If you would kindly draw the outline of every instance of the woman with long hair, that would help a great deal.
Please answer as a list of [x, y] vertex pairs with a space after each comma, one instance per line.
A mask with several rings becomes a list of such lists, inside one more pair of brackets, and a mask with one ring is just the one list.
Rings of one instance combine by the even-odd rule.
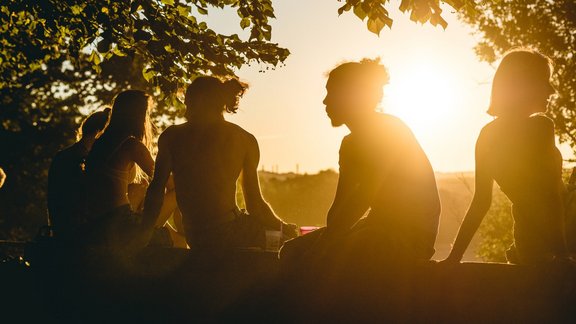
[[508, 262], [522, 264], [533, 264], [550, 261], [566, 254], [563, 227], [564, 208], [563, 203], [565, 189], [562, 179], [562, 157], [555, 143], [553, 122], [542, 114], [546, 112], [549, 99], [555, 91], [550, 82], [552, 66], [549, 58], [537, 52], [528, 50], [513, 50], [505, 55], [498, 67], [493, 80], [490, 105], [488, 113], [496, 118], [482, 129], [477, 140], [476, 148], [475, 190], [473, 199], [461, 226], [447, 262], [456, 262], [460, 261], [473, 236], [491, 205], [493, 182], [497, 183], [513, 204], [512, 209], [514, 221], [514, 243], [507, 252]]
[[[103, 133], [94, 144], [86, 160], [87, 186], [87, 210], [93, 235], [90, 239], [95, 243], [112, 245], [121, 244], [131, 239], [131, 231], [138, 231], [140, 218], [131, 208], [128, 194], [130, 184], [144, 181], [146, 176], [151, 177], [153, 173], [154, 161], [150, 152], [152, 140], [152, 124], [150, 120], [150, 97], [140, 90], [128, 90], [120, 93], [115, 97], [109, 122]], [[175, 209], [175, 200], [172, 193], [171, 209]]]

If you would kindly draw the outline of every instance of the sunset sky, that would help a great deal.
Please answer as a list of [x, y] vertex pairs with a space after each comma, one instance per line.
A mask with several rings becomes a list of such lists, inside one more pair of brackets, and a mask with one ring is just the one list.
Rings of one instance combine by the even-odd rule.
[[[343, 3], [333, 0], [317, 1], [291, 0], [274, 2], [277, 19], [273, 21], [273, 41], [292, 51], [284, 66], [264, 73], [258, 72], [264, 67], [255, 65], [241, 69], [238, 73], [242, 80], [250, 83], [250, 88], [242, 100], [238, 114], [226, 118], [253, 133], [259, 141], [261, 150], [261, 166], [270, 171], [276, 164], [279, 172], [295, 171], [298, 163], [300, 172], [314, 172], [329, 168], [337, 169], [338, 150], [341, 139], [349, 131], [344, 127], [333, 129], [326, 115], [322, 101], [325, 95], [326, 74], [340, 62], [380, 56], [390, 75], [390, 84], [384, 88], [384, 98], [380, 107], [386, 112], [398, 116], [410, 126], [428, 155], [435, 170], [442, 172], [469, 171], [474, 169], [474, 144], [481, 127], [491, 120], [485, 112], [489, 101], [490, 84], [495, 67], [478, 60], [473, 49], [476, 42], [470, 28], [460, 22], [447, 6], [444, 15], [449, 24], [447, 29], [414, 23], [396, 9], [397, 3], [392, 0], [390, 10], [394, 22], [392, 30], [385, 28], [379, 37], [367, 30], [365, 24], [350, 12], [338, 17], [337, 8]], [[222, 12], [213, 8], [206, 19], [217, 32], [247, 34], [240, 29], [236, 12]]]

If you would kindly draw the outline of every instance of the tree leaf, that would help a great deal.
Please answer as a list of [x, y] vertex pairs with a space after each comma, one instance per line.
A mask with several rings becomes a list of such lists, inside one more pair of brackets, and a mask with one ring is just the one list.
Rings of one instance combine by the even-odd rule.
[[208, 10], [205, 8], [198, 6], [197, 5], [197, 9], [200, 14], [204, 15], [208, 15]]
[[382, 20], [378, 18], [374, 19], [369, 18], [367, 22], [367, 27], [369, 31], [377, 35], [379, 35], [379, 34], [385, 25], [385, 24]]
[[147, 82], [151, 82], [149, 81], [154, 77], [155, 73], [152, 69], [148, 68], [144, 68], [142, 71], [142, 75]]
[[250, 19], [245, 17], [246, 18], [242, 18], [240, 22], [240, 26], [243, 30], [244, 29], [250, 26], [251, 22]]
[[364, 10], [363, 10], [361, 5], [358, 5], [354, 7], [354, 14], [363, 21], [366, 18], [367, 14]]
[[400, 6], [399, 5], [399, 10], [402, 12], [406, 12], [412, 6], [413, 0], [402, 0]]

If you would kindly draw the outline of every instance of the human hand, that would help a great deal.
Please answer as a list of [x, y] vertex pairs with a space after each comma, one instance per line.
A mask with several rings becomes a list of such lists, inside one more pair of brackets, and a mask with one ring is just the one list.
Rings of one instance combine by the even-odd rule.
[[284, 238], [284, 240], [288, 240], [299, 236], [299, 230], [297, 225], [295, 224], [287, 223], [283, 223], [282, 226], [282, 234]]

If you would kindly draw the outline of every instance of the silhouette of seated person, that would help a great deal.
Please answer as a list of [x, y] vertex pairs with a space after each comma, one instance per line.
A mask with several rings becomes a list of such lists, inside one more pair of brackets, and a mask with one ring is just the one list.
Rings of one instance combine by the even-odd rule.
[[[173, 174], [177, 201], [182, 214], [182, 220], [188, 245], [193, 249], [210, 250], [224, 250], [241, 247], [263, 247], [265, 243], [265, 229], [283, 230], [284, 235], [291, 238], [296, 235], [295, 226], [287, 224], [276, 216], [261, 194], [257, 171], [260, 155], [258, 143], [254, 136], [239, 126], [224, 120], [223, 112], [233, 113], [237, 112], [239, 99], [248, 86], [234, 79], [223, 81], [215, 77], [202, 76], [195, 79], [187, 89], [185, 97], [186, 111], [185, 115], [187, 122], [169, 127], [159, 136], [157, 161], [153, 179], [148, 189], [145, 202], [144, 218], [149, 227], [156, 222], [163, 199], [163, 189], [170, 175]], [[236, 203], [236, 183], [240, 176], [247, 213], [240, 210]]]
[[78, 141], [72, 145], [58, 152], [53, 158], [50, 167], [48, 177], [47, 202], [49, 221], [54, 237], [65, 240], [70, 239], [77, 235], [80, 228], [86, 221], [85, 208], [86, 195], [84, 167], [85, 160], [93, 144], [105, 127], [111, 110], [107, 108], [101, 111], [94, 112], [83, 121], [78, 131]]
[[493, 81], [489, 112], [495, 119], [483, 127], [476, 142], [475, 192], [471, 203], [462, 223], [450, 254], [445, 262], [459, 262], [476, 231], [491, 205], [493, 182], [497, 183], [512, 203], [514, 243], [507, 252], [508, 261], [512, 263], [525, 264], [535, 264], [552, 260], [566, 253], [563, 232], [563, 199], [565, 188], [562, 179], [562, 157], [555, 144], [554, 123], [542, 114], [546, 112], [549, 98], [555, 91], [550, 82], [552, 69], [550, 59], [539, 53], [527, 50], [514, 50], [505, 55], [497, 69]]
[[327, 216], [327, 226], [285, 243], [280, 252], [283, 267], [288, 267], [324, 256], [336, 256], [340, 258], [356, 257], [367, 262], [375, 261], [375, 258], [401, 260], [428, 260], [433, 256], [440, 212], [440, 204], [434, 173], [427, 157], [409, 128], [399, 119], [391, 115], [375, 111], [383, 95], [383, 87], [389, 80], [387, 69], [376, 60], [365, 59], [361, 61], [341, 64], [330, 72], [326, 86], [327, 93], [324, 101], [326, 112], [334, 127], [345, 125], [351, 132], [342, 140], [339, 156], [339, 176], [336, 194]]
[[[129, 185], [134, 182], [138, 183], [144, 181], [146, 176], [152, 176], [154, 161], [150, 152], [152, 140], [152, 126], [149, 116], [150, 97], [140, 90], [128, 90], [120, 93], [115, 97], [109, 122], [103, 133], [96, 141], [86, 160], [87, 190], [87, 202], [86, 207], [89, 220], [87, 226], [87, 240], [89, 244], [103, 245], [114, 249], [142, 247], [145, 243], [148, 232], [141, 227], [141, 215], [132, 209], [128, 195]], [[168, 192], [166, 202], [163, 208], [171, 212], [176, 208], [174, 193]]]

